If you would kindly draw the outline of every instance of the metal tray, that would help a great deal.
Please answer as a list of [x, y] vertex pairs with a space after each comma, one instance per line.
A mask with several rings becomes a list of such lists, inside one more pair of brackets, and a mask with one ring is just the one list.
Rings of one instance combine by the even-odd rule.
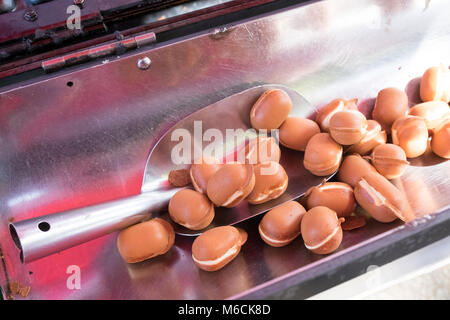
[[[115, 245], [116, 233], [22, 266], [8, 231], [8, 222], [96, 203], [138, 193], [149, 148], [173, 123], [198, 109], [255, 84], [278, 83], [297, 89], [318, 108], [336, 97], [358, 98], [362, 112], [370, 113], [377, 91], [390, 85], [407, 90], [412, 105], [418, 102], [418, 80], [427, 67], [441, 63], [450, 64], [449, 1], [332, 0], [308, 3], [239, 23], [197, 34], [123, 56], [95, 62], [43, 77], [26, 85], [2, 88], [0, 96], [0, 237], [1, 254], [0, 283], [4, 297], [9, 298], [8, 285], [16, 281], [32, 288], [26, 299], [156, 299], [303, 298], [362, 273], [370, 265], [380, 265], [448, 235], [450, 228], [450, 163], [429, 153], [413, 161], [404, 176], [394, 182], [406, 195], [418, 219], [406, 225], [399, 222], [384, 224], [370, 221], [365, 228], [345, 233], [340, 249], [329, 256], [319, 256], [307, 251], [300, 238], [284, 248], [270, 248], [259, 238], [257, 227], [259, 216], [240, 225], [249, 232], [249, 240], [238, 257], [229, 265], [218, 272], [206, 273], [193, 266], [190, 250], [193, 238], [177, 237], [174, 248], [167, 254], [139, 264], [128, 265], [121, 260]], [[146, 56], [151, 59], [150, 69], [138, 69], [138, 60]], [[80, 275], [80, 286], [73, 285], [74, 274]]]

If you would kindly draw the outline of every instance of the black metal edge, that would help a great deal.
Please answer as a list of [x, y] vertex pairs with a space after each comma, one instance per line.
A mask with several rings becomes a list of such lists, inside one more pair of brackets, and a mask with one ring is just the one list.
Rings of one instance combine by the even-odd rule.
[[225, 25], [234, 24], [239, 24], [247, 22], [251, 20], [263, 18], [268, 15], [278, 14], [282, 11], [296, 8], [320, 1], [321, 0], [275, 0], [275, 1], [263, 4], [243, 10], [228, 13], [221, 16], [197, 22], [184, 26], [159, 33], [157, 37], [157, 42], [165, 42], [171, 40], [188, 36], [200, 32]]
[[439, 213], [433, 214], [433, 218], [424, 223], [417, 224], [413, 222], [408, 224], [403, 228], [399, 228], [381, 238], [355, 249], [351, 249], [335, 258], [318, 265], [313, 268], [296, 273], [255, 290], [250, 290], [239, 297], [239, 299], [305, 299], [344, 282], [366, 273], [368, 266], [374, 265], [381, 266], [422, 248], [450, 235], [450, 208]]
[[3, 249], [0, 245], [0, 300], [7, 300], [8, 295], [7, 294], [9, 287], [10, 282], [9, 279], [7, 267], [3, 250]]

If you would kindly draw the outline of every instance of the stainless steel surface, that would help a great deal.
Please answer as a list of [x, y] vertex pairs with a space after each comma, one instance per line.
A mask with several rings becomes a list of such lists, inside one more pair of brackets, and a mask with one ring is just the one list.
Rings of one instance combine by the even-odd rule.
[[[262, 93], [268, 89], [281, 88], [290, 95], [293, 104], [291, 115], [309, 117], [316, 111], [300, 94], [289, 88], [277, 85], [261, 85], [243, 91], [221, 100], [190, 115], [171, 127], [152, 148], [145, 167], [141, 191], [143, 194], [114, 201], [66, 211], [10, 223], [10, 229], [14, 242], [21, 251], [20, 255], [21, 261], [28, 262], [38, 259], [121, 229], [154, 216], [159, 216], [162, 209], [166, 209], [170, 198], [181, 188], [171, 188], [168, 182], [169, 171], [178, 168], [172, 155], [180, 141], [174, 138], [174, 133], [182, 131], [188, 133], [190, 144], [190, 155], [184, 159], [183, 167], [186, 168], [198, 158], [197, 151], [205, 150], [208, 145], [213, 145], [225, 155], [239, 150], [249, 138], [246, 133], [251, 128], [249, 116], [251, 108]], [[217, 210], [215, 218], [208, 228], [198, 231], [189, 230], [173, 222], [176, 233], [183, 235], [197, 235], [204, 230], [218, 226], [235, 224], [262, 213], [284, 202], [300, 197], [312, 186], [320, 184], [323, 179], [329, 179], [332, 175], [325, 177], [314, 176], [303, 167], [303, 153], [283, 150], [280, 161], [291, 180], [284, 194], [278, 198], [260, 205], [249, 205], [245, 202], [235, 208], [221, 208]], [[208, 128], [218, 130], [224, 138], [224, 141], [203, 141]], [[230, 129], [242, 129], [229, 137], [226, 131]], [[232, 157], [229, 161], [236, 160]]]
[[20, 258], [22, 262], [29, 262], [49, 255], [127, 227], [134, 224], [151, 218], [154, 212], [163, 209], [178, 188], [167, 190], [160, 190], [105, 203], [29, 219], [9, 224], [12, 237], [20, 251]]
[[[314, 114], [315, 110], [310, 103], [306, 100], [296, 91], [281, 85], [268, 84], [254, 87], [232, 95], [190, 115], [171, 128], [158, 143], [155, 149], [153, 149], [147, 163], [141, 192], [148, 192], [160, 188], [157, 181], [157, 177], [164, 177], [163, 182], [171, 170], [177, 168], [188, 168], [188, 165], [174, 166], [171, 155], [179, 141], [172, 138], [172, 132], [181, 129], [193, 134], [197, 131], [202, 134], [196, 136], [192, 135], [191, 158], [187, 162], [192, 163], [197, 157], [195, 149], [205, 150], [212, 142], [202, 136], [210, 129], [217, 129], [222, 133], [224, 141], [217, 144], [223, 155], [229, 161], [237, 160], [235, 153], [245, 142], [245, 132], [251, 128], [249, 116], [251, 108], [262, 93], [269, 89], [280, 88], [289, 94], [293, 103], [291, 115], [295, 116], [310, 117]], [[276, 206], [301, 196], [312, 186], [321, 184], [322, 180], [331, 178], [333, 174], [323, 177], [314, 176], [303, 167], [303, 153], [281, 147], [282, 149], [280, 161], [289, 177], [289, 184], [284, 194], [278, 198], [259, 205], [250, 205], [244, 201], [239, 206], [232, 208], [216, 208], [215, 218], [207, 229], [222, 225], [233, 225], [260, 214]], [[175, 231], [182, 235], [198, 235], [200, 231], [189, 230], [177, 224], [173, 224]], [[235, 136], [228, 137], [226, 133], [228, 129], [242, 129], [241, 134], [237, 130], [238, 138], [235, 143]], [[195, 121], [199, 125], [196, 130], [194, 126]]]
[[[394, 85], [407, 91], [411, 105], [419, 101], [418, 88], [419, 78], [427, 67], [441, 63], [450, 64], [450, 21], [447, 13], [450, 9], [449, 1], [332, 0], [316, 2], [229, 27], [227, 33], [217, 37], [207, 33], [95, 65], [83, 70], [79, 68], [32, 85], [6, 90], [0, 96], [1, 146], [0, 184], [1, 244], [9, 271], [8, 278], [32, 286], [28, 299], [73, 299], [232, 298], [244, 297], [253, 292], [270, 293], [280, 283], [289, 287], [294, 281], [282, 282], [321, 265], [332, 264], [344, 256], [350, 259], [352, 251], [380, 241], [389, 236], [409, 231], [432, 222], [450, 203], [450, 164], [430, 154], [413, 161], [403, 177], [394, 181], [404, 192], [418, 220], [406, 225], [401, 223], [381, 224], [371, 220], [365, 228], [346, 233], [338, 251], [328, 256], [317, 256], [307, 251], [300, 238], [285, 248], [269, 248], [259, 237], [257, 230], [258, 218], [248, 220], [239, 225], [249, 232], [249, 239], [238, 257], [224, 269], [214, 273], [206, 273], [195, 267], [189, 254], [193, 238], [177, 237], [174, 248], [166, 255], [135, 265], [128, 265], [122, 261], [115, 247], [116, 234], [112, 234], [37, 261], [22, 265], [8, 232], [9, 219], [19, 220], [132, 195], [139, 193], [149, 145], [158, 140], [170, 125], [195, 111], [241, 90], [262, 83], [280, 83], [301, 92], [317, 108], [337, 97], [358, 98], [360, 110], [369, 113], [379, 89]], [[80, 267], [81, 289], [67, 287], [69, 265]], [[145, 56], [152, 60], [152, 66], [144, 72], [136, 68], [137, 60]], [[3, 287], [8, 281], [1, 279]]]

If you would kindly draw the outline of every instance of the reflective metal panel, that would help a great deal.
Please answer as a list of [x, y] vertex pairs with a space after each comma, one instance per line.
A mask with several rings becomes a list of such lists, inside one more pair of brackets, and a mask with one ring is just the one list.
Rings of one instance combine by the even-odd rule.
[[[257, 232], [258, 217], [239, 225], [249, 232], [249, 238], [240, 255], [224, 269], [214, 273], [206, 273], [196, 268], [190, 257], [191, 237], [177, 237], [175, 247], [166, 255], [135, 265], [128, 265], [121, 260], [115, 246], [115, 234], [110, 235], [22, 266], [7, 229], [8, 222], [101, 202], [139, 193], [143, 173], [150, 146], [174, 123], [193, 112], [240, 90], [262, 83], [279, 83], [294, 88], [319, 108], [335, 97], [358, 98], [360, 109], [367, 114], [371, 109], [378, 90], [393, 85], [406, 90], [412, 105], [418, 102], [418, 80], [427, 67], [441, 63], [450, 64], [449, 1], [332, 0], [316, 2], [233, 26], [223, 33], [216, 30], [146, 51], [72, 71], [32, 85], [12, 89], [0, 94], [0, 215], [0, 240], [7, 267], [9, 281], [17, 280], [24, 285], [31, 285], [29, 299], [86, 299], [219, 298], [242, 297], [252, 291], [267, 292], [283, 279], [334, 261], [345, 254], [372, 242], [380, 241], [388, 234], [394, 234], [404, 227], [401, 223], [383, 224], [370, 221], [365, 228], [346, 233], [339, 251], [323, 258], [305, 250], [301, 237], [285, 248], [272, 248], [264, 244]], [[413, 212], [422, 218], [406, 227], [413, 230], [419, 224], [429, 223], [435, 215], [427, 216], [450, 206], [450, 163], [430, 154], [413, 161], [404, 176], [394, 182], [406, 194]], [[70, 265], [80, 268], [81, 290], [70, 286]], [[148, 70], [137, 69], [137, 60], [147, 55], [153, 62]]]
[[[21, 252], [21, 261], [26, 263], [55, 253], [151, 218], [161, 215], [161, 211], [166, 211], [169, 200], [180, 188], [172, 188], [168, 181], [170, 170], [186, 168], [196, 160], [201, 158], [204, 151], [213, 144], [219, 154], [215, 155], [218, 160], [235, 161], [244, 161], [245, 141], [254, 138], [257, 134], [250, 124], [250, 110], [259, 97], [268, 89], [281, 88], [290, 95], [292, 103], [291, 115], [308, 117], [314, 114], [316, 109], [297, 92], [285, 86], [273, 85], [263, 85], [248, 89], [219, 101], [190, 115], [174, 125], [151, 149], [143, 175], [142, 194], [113, 201], [19, 221], [10, 222], [10, 230], [14, 241]], [[323, 177], [315, 176], [303, 167], [303, 153], [282, 149], [280, 161], [290, 180], [284, 194], [280, 197], [259, 205], [250, 205], [245, 202], [235, 208], [221, 208], [216, 210], [215, 217], [208, 228], [200, 230], [190, 230], [173, 222], [174, 229], [177, 234], [195, 236], [208, 229], [220, 226], [235, 224], [267, 211], [276, 206], [302, 196], [308, 189], [321, 183], [324, 179], [328, 180], [333, 174]], [[209, 130], [214, 130], [220, 134], [222, 138], [216, 137], [214, 142], [203, 139]], [[179, 144], [187, 144], [184, 157], [174, 154]], [[180, 133], [184, 133], [182, 141], [176, 137]], [[238, 131], [230, 133], [233, 129]]]

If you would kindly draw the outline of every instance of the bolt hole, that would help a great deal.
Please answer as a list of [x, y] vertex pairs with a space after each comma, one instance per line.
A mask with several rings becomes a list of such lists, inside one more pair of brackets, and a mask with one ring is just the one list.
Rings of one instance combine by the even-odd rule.
[[65, 84], [69, 87], [72, 87], [73, 86], [73, 82], [71, 81], [69, 81]]
[[50, 230], [50, 224], [47, 222], [40, 222], [38, 225], [38, 227], [41, 231], [46, 232]]

